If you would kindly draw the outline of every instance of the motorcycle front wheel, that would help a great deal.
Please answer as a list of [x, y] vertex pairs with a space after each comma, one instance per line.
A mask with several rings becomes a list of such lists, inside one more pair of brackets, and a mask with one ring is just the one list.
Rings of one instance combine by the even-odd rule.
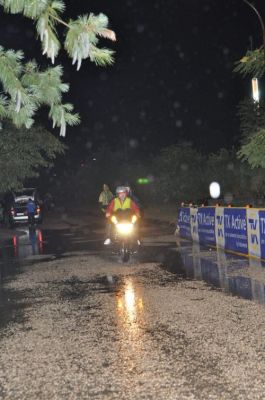
[[125, 244], [125, 243], [122, 244], [121, 253], [121, 261], [124, 263], [129, 261], [130, 257], [130, 253], [126, 245]]

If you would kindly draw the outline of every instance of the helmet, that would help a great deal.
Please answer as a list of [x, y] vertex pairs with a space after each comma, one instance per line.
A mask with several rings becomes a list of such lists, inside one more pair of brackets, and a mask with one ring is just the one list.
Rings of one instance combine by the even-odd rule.
[[126, 193], [127, 195], [128, 192], [126, 187], [122, 186], [118, 186], [116, 189], [116, 193], [117, 195], [121, 193]]

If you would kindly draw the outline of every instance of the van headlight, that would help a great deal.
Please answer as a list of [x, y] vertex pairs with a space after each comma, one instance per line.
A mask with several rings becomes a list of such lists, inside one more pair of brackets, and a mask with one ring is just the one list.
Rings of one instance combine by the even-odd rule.
[[126, 235], [130, 234], [133, 230], [133, 224], [129, 223], [118, 223], [116, 226], [118, 233]]

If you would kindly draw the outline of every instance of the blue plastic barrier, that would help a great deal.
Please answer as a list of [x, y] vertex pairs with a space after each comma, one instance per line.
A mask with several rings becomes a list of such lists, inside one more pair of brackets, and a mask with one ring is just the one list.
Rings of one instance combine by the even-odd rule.
[[221, 207], [181, 207], [179, 210], [178, 219], [179, 235], [186, 238], [191, 239], [205, 245], [215, 246], [221, 248], [244, 255], [265, 259], [265, 209], [226, 207]]

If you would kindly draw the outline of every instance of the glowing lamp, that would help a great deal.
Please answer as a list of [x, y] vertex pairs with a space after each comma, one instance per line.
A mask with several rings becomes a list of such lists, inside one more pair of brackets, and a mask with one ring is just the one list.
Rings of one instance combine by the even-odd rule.
[[252, 95], [254, 102], [259, 102], [259, 97], [260, 99], [259, 92], [258, 80], [257, 78], [253, 78], [252, 81]]
[[150, 183], [150, 180], [147, 178], [139, 178], [137, 181], [138, 184], [142, 185], [146, 185]]
[[220, 186], [218, 182], [212, 182], [209, 187], [210, 196], [214, 199], [217, 199], [220, 195]]

